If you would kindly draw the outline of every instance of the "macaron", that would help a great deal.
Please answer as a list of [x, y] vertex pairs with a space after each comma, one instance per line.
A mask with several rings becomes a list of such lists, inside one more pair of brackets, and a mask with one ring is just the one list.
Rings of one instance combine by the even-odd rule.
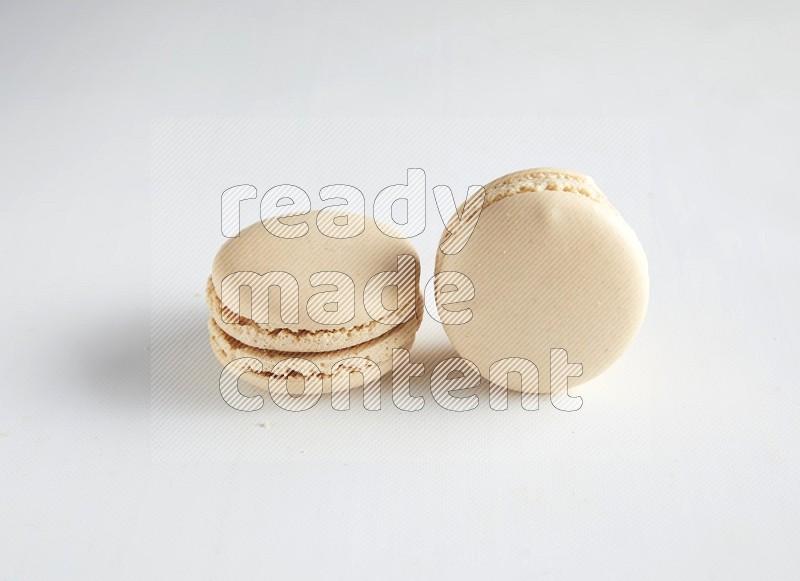
[[[537, 365], [540, 393], [549, 392], [551, 350], [565, 349], [569, 363], [581, 363], [582, 375], [568, 379], [570, 388], [595, 378], [617, 361], [634, 340], [644, 320], [649, 298], [648, 259], [635, 233], [588, 175], [562, 169], [539, 168], [516, 172], [494, 180], [467, 200], [461, 209], [481, 210], [471, 235], [467, 230], [470, 220], [454, 218], [444, 232], [437, 252], [435, 294], [439, 312], [445, 324], [446, 311], [455, 311], [452, 298], [446, 300], [446, 271], [465, 274], [475, 289], [461, 296], [472, 299], [457, 308], [471, 312], [460, 316], [467, 322], [443, 325], [458, 355], [473, 362], [488, 379], [492, 364], [510, 357], [527, 359]], [[467, 242], [448, 249], [447, 239], [469, 236]], [[484, 195], [482, 206], [476, 197]], [[518, 383], [509, 380], [510, 389]]]
[[419, 256], [409, 240], [385, 234], [392, 229], [362, 216], [338, 213], [337, 221], [363, 225], [363, 232], [345, 237], [334, 237], [322, 232], [316, 224], [324, 219], [320, 212], [310, 212], [301, 216], [281, 217], [279, 224], [296, 226], [304, 221], [308, 226], [306, 234], [290, 238], [273, 234], [260, 222], [243, 229], [238, 236], [225, 242], [216, 255], [206, 287], [206, 296], [210, 314], [208, 325], [212, 349], [223, 366], [240, 359], [246, 372], [240, 377], [256, 386], [268, 389], [271, 377], [308, 373], [308, 367], [293, 365], [296, 360], [310, 361], [323, 381], [323, 391], [331, 391], [331, 374], [336, 363], [347, 360], [346, 372], [358, 372], [375, 362], [382, 374], [391, 370], [393, 349], [411, 349], [423, 316], [422, 297], [419, 286]]

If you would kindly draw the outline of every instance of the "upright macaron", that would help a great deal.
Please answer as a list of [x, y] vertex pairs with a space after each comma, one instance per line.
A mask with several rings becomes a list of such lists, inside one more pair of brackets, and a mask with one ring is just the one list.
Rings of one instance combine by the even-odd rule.
[[[469, 235], [460, 231], [469, 221], [455, 219], [444, 233], [437, 253], [436, 272], [455, 271], [467, 276], [474, 287], [474, 296], [465, 306], [471, 310], [471, 318], [463, 324], [445, 324], [445, 329], [459, 355], [474, 362], [484, 376], [489, 377], [491, 365], [510, 357], [527, 359], [538, 367], [540, 392], [548, 391], [551, 349], [566, 349], [570, 363], [581, 363], [583, 374], [568, 381], [572, 387], [599, 375], [621, 356], [635, 338], [645, 316], [650, 291], [646, 255], [635, 233], [588, 176], [550, 167], [516, 172], [492, 181], [474, 196], [485, 195], [482, 206], [472, 198], [463, 207], [481, 210], [473, 231], [461, 250], [447, 255], [447, 238]], [[440, 314], [451, 309], [444, 305], [441, 285], [436, 285]]]
[[411, 347], [423, 316], [419, 286], [419, 257], [409, 240], [385, 234], [391, 229], [363, 216], [340, 214], [337, 219], [350, 224], [363, 224], [363, 230], [344, 229], [341, 237], [329, 236], [317, 227], [317, 221], [328, 220], [318, 212], [272, 221], [273, 226], [308, 224], [304, 235], [289, 237], [276, 234], [260, 222], [250, 226], [224, 244], [214, 259], [206, 290], [210, 314], [209, 329], [212, 348], [223, 365], [239, 359], [250, 364], [243, 379], [265, 388], [271, 376], [307, 372], [308, 368], [292, 366], [291, 360], [309, 360], [319, 372], [326, 392], [331, 389], [331, 372], [337, 363], [347, 360], [346, 371], [361, 371], [365, 362], [377, 363], [381, 374], [391, 370], [392, 350]]

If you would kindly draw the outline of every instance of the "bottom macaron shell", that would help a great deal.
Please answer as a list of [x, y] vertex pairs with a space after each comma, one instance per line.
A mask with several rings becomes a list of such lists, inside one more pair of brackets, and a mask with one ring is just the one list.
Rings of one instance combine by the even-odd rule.
[[[324, 352], [310, 352], [304, 353], [272, 351], [249, 346], [228, 335], [210, 318], [208, 323], [211, 347], [222, 364], [226, 365], [234, 360], [243, 358], [260, 361], [260, 366], [253, 361], [246, 365], [249, 371], [240, 378], [259, 388], [268, 389], [270, 377], [274, 377], [271, 371], [276, 364], [287, 359], [304, 359], [313, 363], [319, 370], [323, 380], [323, 393], [330, 393], [332, 388], [331, 375], [333, 366], [344, 359], [361, 358], [377, 363], [382, 375], [390, 371], [392, 367], [392, 350], [397, 349], [410, 349], [413, 345], [416, 333], [421, 323], [421, 316], [418, 310], [418, 316], [365, 343], [342, 349]], [[346, 368], [350, 371], [360, 371], [359, 362], [355, 360]]]

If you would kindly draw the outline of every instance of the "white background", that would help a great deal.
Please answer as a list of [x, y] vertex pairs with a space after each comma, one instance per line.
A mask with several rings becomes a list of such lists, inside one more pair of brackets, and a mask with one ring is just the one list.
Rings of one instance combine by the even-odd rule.
[[[106, 2], [73, 4], [9, 1], [0, 8], [0, 143], [3, 165], [2, 390], [0, 394], [0, 578], [77, 577], [212, 578], [240, 574], [276, 578], [476, 578], [494, 574], [509, 578], [796, 578], [800, 569], [800, 442], [798, 213], [800, 200], [793, 184], [798, 147], [798, 9], [794, 3], [595, 3], [313, 4], [142, 2], [126, 8]], [[530, 154], [503, 143], [454, 144], [439, 166], [424, 167], [432, 180], [457, 190], [526, 166], [563, 165], [590, 173], [640, 234], [651, 262], [651, 308], [637, 343], [611, 371], [581, 390], [585, 406], [571, 415], [556, 411], [544, 400], [539, 412], [498, 414], [485, 406], [467, 414], [435, 413], [432, 400], [419, 415], [399, 413], [384, 396], [384, 410], [292, 414], [269, 405], [251, 418], [221, 407], [218, 394], [198, 383], [196, 408], [182, 408], [169, 441], [151, 405], [150, 342], [152, 279], [169, 248], [160, 247], [158, 225], [167, 219], [209, 245], [190, 260], [210, 262], [220, 236], [205, 237], [206, 204], [216, 205], [221, 188], [253, 180], [262, 192], [281, 168], [237, 168], [253, 176], [220, 176], [195, 192], [195, 203], [163, 217], [150, 202], [152, 120], [167, 117], [530, 118], [548, 126], [546, 142], [530, 135]], [[300, 171], [288, 181], [314, 188], [337, 171], [355, 186], [364, 172], [355, 156], [350, 165]], [[173, 288], [177, 307], [202, 314], [202, 274]], [[186, 436], [199, 421], [222, 443], [202, 456]], [[199, 346], [187, 377], [205, 377], [215, 362]], [[382, 186], [399, 182], [409, 161], [402, 154], [392, 175], [375, 171], [369, 179]], [[189, 327], [174, 337], [191, 354], [199, 336]], [[176, 251], [177, 272], [195, 272], [195, 264]], [[476, 175], [454, 176], [455, 169], [469, 162]], [[353, 156], [371, 149], [352, 143]]]

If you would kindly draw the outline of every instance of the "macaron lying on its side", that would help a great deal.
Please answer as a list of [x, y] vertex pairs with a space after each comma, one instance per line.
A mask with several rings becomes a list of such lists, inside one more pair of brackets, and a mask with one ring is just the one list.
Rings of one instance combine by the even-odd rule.
[[[274, 235], [260, 222], [250, 226], [222, 246], [214, 260], [206, 291], [210, 315], [208, 326], [212, 349], [223, 365], [242, 358], [248, 371], [241, 378], [266, 390], [274, 365], [288, 359], [304, 359], [314, 363], [322, 377], [324, 391], [331, 391], [331, 370], [337, 362], [352, 358], [361, 358], [377, 364], [382, 374], [391, 370], [392, 349], [410, 349], [423, 316], [419, 278], [419, 257], [409, 241], [387, 235], [370, 219], [349, 214], [348, 221], [364, 221], [364, 231], [350, 238], [335, 238], [322, 233], [316, 225], [318, 211], [303, 215], [280, 219], [284, 223], [298, 224], [302, 220], [309, 225], [306, 235], [289, 239]], [[406, 280], [405, 291], [399, 287], [393, 292], [390, 284], [383, 305], [390, 310], [394, 307], [409, 315], [403, 318], [395, 314], [384, 319], [374, 317], [376, 310], [365, 304], [365, 287], [377, 274], [401, 270], [397, 262], [402, 259], [414, 267], [413, 280]], [[260, 296], [253, 288], [260, 275], [276, 272], [290, 274], [297, 284], [295, 293], [262, 288]], [[222, 288], [234, 273], [250, 273], [237, 280], [250, 281], [250, 286], [235, 284], [236, 291]], [[360, 371], [363, 366], [358, 359], [350, 359], [348, 371]], [[340, 294], [351, 283], [343, 283], [342, 274], [351, 280], [353, 292], [348, 295]], [[290, 368], [281, 375], [301, 371]], [[299, 308], [292, 309], [293, 301]]]
[[[525, 358], [538, 367], [540, 392], [549, 391], [551, 349], [566, 349], [569, 362], [582, 364], [582, 375], [568, 380], [572, 387], [599, 375], [621, 356], [634, 339], [644, 319], [649, 297], [648, 261], [636, 235], [588, 176], [562, 169], [540, 168], [511, 173], [484, 186], [485, 197], [477, 224], [463, 249], [450, 255], [438, 247], [435, 272], [456, 271], [467, 276], [474, 286], [474, 298], [464, 305], [472, 310], [472, 317], [467, 323], [445, 325], [445, 329], [459, 355], [475, 363], [486, 378], [493, 363], [509, 357]], [[441, 240], [460, 235], [455, 218]], [[440, 314], [443, 308], [438, 288], [436, 293]], [[466, 201], [464, 207], [482, 207]]]

